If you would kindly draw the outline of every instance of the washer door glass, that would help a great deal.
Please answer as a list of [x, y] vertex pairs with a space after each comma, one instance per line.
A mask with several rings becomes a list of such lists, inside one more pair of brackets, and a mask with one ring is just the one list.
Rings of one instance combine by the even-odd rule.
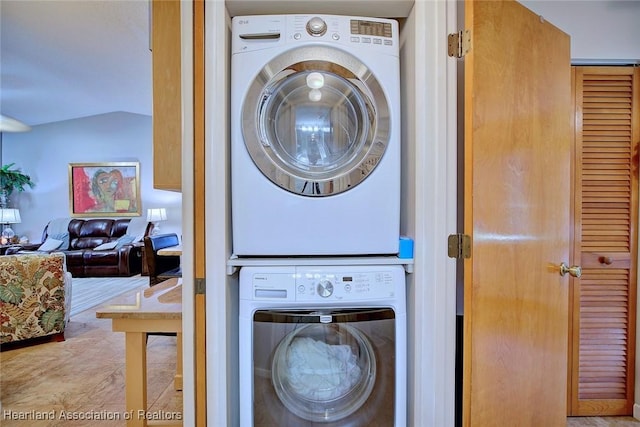
[[243, 107], [243, 136], [250, 155], [263, 174], [274, 183], [291, 192], [308, 196], [323, 196], [344, 192], [366, 179], [379, 162], [388, 143], [389, 133], [388, 103], [378, 82], [368, 69], [353, 56], [339, 50], [323, 47], [295, 49], [275, 58], [257, 76], [250, 88]]
[[298, 416], [309, 421], [330, 422], [345, 418], [360, 408], [370, 395], [376, 379], [376, 361], [373, 349], [367, 338], [358, 329], [346, 324], [308, 324], [293, 331], [282, 340], [275, 351], [272, 370], [272, 381], [276, 393], [285, 407]]

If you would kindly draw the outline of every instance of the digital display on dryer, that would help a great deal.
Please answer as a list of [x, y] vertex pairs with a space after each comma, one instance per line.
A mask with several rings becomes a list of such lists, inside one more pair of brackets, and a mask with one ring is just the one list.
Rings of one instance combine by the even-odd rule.
[[383, 37], [392, 37], [392, 27], [390, 23], [384, 23], [372, 21], [360, 20], [351, 20], [350, 23], [351, 34], [358, 35], [363, 35]]

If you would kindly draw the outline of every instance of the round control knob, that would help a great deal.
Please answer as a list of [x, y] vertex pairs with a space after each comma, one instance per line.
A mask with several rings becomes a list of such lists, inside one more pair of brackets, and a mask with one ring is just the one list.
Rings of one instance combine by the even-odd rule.
[[324, 298], [331, 296], [334, 290], [333, 284], [328, 280], [321, 280], [317, 285], [317, 291], [318, 295]]
[[306, 28], [308, 33], [313, 36], [321, 36], [325, 34], [327, 30], [327, 26], [326, 22], [322, 19], [318, 17], [312, 17], [307, 23]]

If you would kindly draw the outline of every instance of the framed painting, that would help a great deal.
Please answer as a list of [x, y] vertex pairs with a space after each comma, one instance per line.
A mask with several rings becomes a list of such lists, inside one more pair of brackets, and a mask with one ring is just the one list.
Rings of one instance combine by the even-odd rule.
[[108, 163], [69, 163], [69, 189], [70, 211], [72, 217], [85, 217], [89, 216], [102, 217], [115, 216], [119, 217], [134, 216], [140, 216], [141, 212], [140, 193], [139, 162], [110, 162]]

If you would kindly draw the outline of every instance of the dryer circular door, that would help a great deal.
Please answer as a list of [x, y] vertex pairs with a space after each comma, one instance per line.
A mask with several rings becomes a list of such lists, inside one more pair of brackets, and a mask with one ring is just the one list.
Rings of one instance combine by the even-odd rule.
[[389, 142], [390, 119], [389, 105], [381, 85], [369, 68], [354, 56], [342, 50], [324, 46], [307, 46], [290, 50], [277, 56], [264, 66], [250, 85], [242, 109], [242, 130], [246, 147], [254, 163], [266, 178], [278, 186], [293, 193], [313, 197], [333, 195], [347, 191], [366, 180], [380, 162]]

